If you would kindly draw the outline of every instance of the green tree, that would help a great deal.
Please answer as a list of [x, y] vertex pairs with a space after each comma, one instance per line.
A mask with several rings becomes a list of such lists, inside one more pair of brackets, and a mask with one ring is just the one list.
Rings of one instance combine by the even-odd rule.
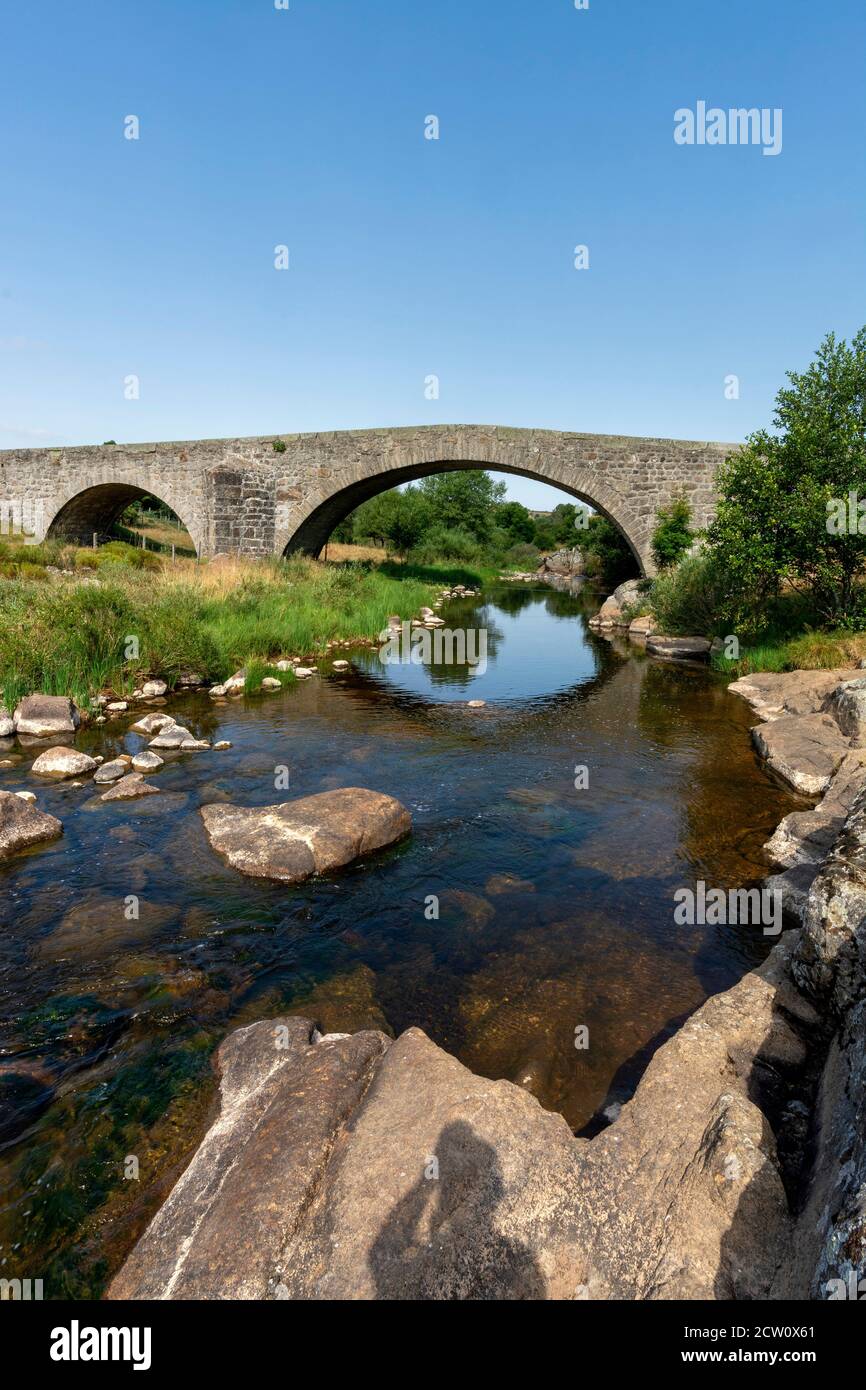
[[689, 550], [694, 540], [694, 534], [691, 528], [691, 513], [689, 505], [685, 498], [673, 498], [671, 504], [659, 508], [656, 513], [656, 524], [651, 540], [651, 551], [657, 567], [662, 570], [678, 563]]
[[723, 561], [730, 588], [732, 611], [745, 613], [778, 594], [783, 586], [807, 596], [817, 616], [833, 624], [852, 620], [862, 597], [857, 589], [866, 555], [866, 515], [861, 522], [859, 500], [866, 497], [866, 326], [858, 331], [850, 345], [829, 334], [806, 371], [788, 373], [789, 384], [777, 393], [773, 433], [761, 430], [751, 436], [743, 450], [726, 461], [717, 478], [719, 500], [716, 517], [708, 531], [708, 545]]
[[633, 553], [619, 530], [606, 517], [594, 513], [589, 519], [586, 529], [579, 532], [579, 545], [586, 559], [588, 573], [609, 585], [614, 585], [634, 575], [637, 567]]
[[430, 513], [429, 504], [418, 489], [408, 486], [405, 490], [391, 494], [394, 499], [385, 521], [385, 534], [394, 551], [403, 558], [420, 542], [430, 524]]
[[532, 542], [535, 535], [535, 526], [527, 508], [517, 501], [506, 501], [499, 504], [495, 511], [495, 525], [507, 533], [510, 543], [527, 542]]
[[479, 470], [447, 472], [421, 479], [419, 490], [429, 505], [431, 524], [450, 529], [464, 528], [481, 541], [486, 540], [494, 524], [493, 510], [504, 500], [506, 489], [505, 482], [494, 482], [488, 473]]

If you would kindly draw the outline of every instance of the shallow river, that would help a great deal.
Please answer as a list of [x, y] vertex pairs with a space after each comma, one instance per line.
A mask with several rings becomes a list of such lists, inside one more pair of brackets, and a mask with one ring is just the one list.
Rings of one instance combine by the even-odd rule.
[[[762, 774], [750, 749], [748, 708], [703, 669], [667, 667], [592, 634], [585, 624], [598, 599], [505, 583], [442, 610], [450, 626], [487, 632], [487, 668], [388, 664], [366, 651], [345, 674], [322, 662], [320, 675], [286, 692], [220, 703], [198, 694], [171, 701], [170, 712], [202, 736], [232, 740], [231, 750], [172, 755], [153, 779], [163, 796], [104, 806], [89, 786], [38, 785], [39, 805], [64, 821], [64, 838], [0, 868], [0, 1277], [43, 1278], [45, 1297], [95, 1295], [169, 1187], [202, 1131], [215, 1100], [210, 1054], [229, 1029], [288, 1009], [305, 1013], [329, 1031], [417, 1026], [479, 1073], [524, 1084], [579, 1131], [593, 1132], [631, 1092], [654, 1047], [709, 994], [728, 986], [770, 948], [759, 928], [675, 926], [673, 893], [699, 879], [719, 887], [750, 886], [766, 872], [760, 846], [795, 802]], [[197, 807], [221, 799], [254, 806], [352, 784], [388, 792], [411, 808], [415, 833], [401, 846], [343, 872], [293, 888], [243, 878], [216, 858], [206, 840]], [[123, 720], [79, 735], [75, 746], [107, 756], [144, 746]], [[33, 786], [28, 757], [0, 773], [4, 790]], [[289, 792], [274, 790], [281, 767], [289, 769]], [[589, 1048], [574, 1047], [579, 1026], [588, 1027]]]

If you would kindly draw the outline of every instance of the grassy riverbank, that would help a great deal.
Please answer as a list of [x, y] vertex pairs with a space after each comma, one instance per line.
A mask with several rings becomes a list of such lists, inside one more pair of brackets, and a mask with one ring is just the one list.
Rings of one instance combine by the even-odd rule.
[[[392, 613], [411, 618], [444, 587], [459, 583], [476, 587], [486, 575], [476, 568], [363, 563], [327, 565], [299, 557], [284, 561], [226, 559], [215, 563], [170, 562], [120, 544], [84, 551], [56, 545], [4, 549], [0, 556], [0, 682], [9, 709], [24, 692], [67, 693], [84, 705], [98, 691], [129, 692], [148, 674], [175, 683], [182, 674], [193, 673], [208, 681], [222, 680], [244, 665], [249, 671], [248, 689], [254, 689], [269, 669], [269, 662], [282, 656], [314, 657], [323, 654], [329, 641], [375, 637]], [[73, 571], [71, 575], [54, 575], [46, 566]], [[290, 673], [273, 673], [291, 681]]]
[[794, 637], [766, 638], [741, 651], [740, 659], [734, 661], [728, 660], [723, 653], [713, 654], [712, 664], [715, 669], [734, 678], [753, 672], [780, 672], [801, 669], [835, 669], [856, 667], [866, 655], [866, 632], [853, 632], [841, 629], [836, 631], [802, 633]]

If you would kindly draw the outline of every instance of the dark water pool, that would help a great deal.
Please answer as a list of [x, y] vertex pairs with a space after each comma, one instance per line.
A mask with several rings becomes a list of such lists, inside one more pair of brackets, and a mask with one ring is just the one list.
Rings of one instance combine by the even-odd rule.
[[[663, 666], [591, 634], [585, 622], [598, 600], [542, 587], [503, 585], [443, 609], [451, 628], [487, 631], [487, 667], [382, 665], [373, 651], [354, 658], [349, 674], [329, 669], [291, 691], [218, 704], [199, 694], [171, 702], [171, 712], [202, 736], [231, 739], [232, 749], [173, 756], [154, 777], [164, 794], [135, 803], [102, 805], [89, 786], [38, 786], [39, 805], [62, 818], [64, 838], [0, 868], [0, 1277], [43, 1278], [46, 1297], [95, 1295], [169, 1187], [201, 1133], [214, 1098], [210, 1054], [229, 1029], [285, 1010], [304, 1011], [329, 1031], [419, 1026], [474, 1070], [524, 1084], [579, 1131], [630, 1094], [652, 1048], [689, 1012], [764, 956], [769, 944], [756, 928], [676, 926], [673, 891], [701, 879], [720, 887], [749, 886], [765, 872], [760, 846], [794, 802], [761, 774], [749, 746], [749, 710], [707, 671]], [[339, 874], [295, 888], [243, 879], [209, 849], [197, 807], [221, 799], [254, 806], [286, 798], [273, 781], [280, 766], [290, 769], [290, 797], [355, 784], [394, 794], [412, 810], [415, 833], [400, 847]], [[77, 746], [107, 756], [144, 745], [124, 720], [81, 735]], [[0, 776], [6, 790], [32, 785], [29, 753]], [[589, 1027], [589, 1049], [573, 1046], [578, 1026]]]

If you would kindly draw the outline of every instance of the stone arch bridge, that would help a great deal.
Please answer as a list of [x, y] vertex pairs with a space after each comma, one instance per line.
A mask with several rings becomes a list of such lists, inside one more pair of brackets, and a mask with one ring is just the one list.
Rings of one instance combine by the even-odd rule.
[[606, 515], [623, 532], [643, 573], [653, 573], [650, 540], [657, 508], [679, 494], [688, 498], [696, 526], [705, 526], [713, 514], [715, 470], [736, 445], [500, 427], [434, 425], [417, 427], [216, 440], [30, 449], [0, 451], [0, 505], [4, 530], [16, 521], [37, 538], [62, 534], [89, 544], [94, 532], [104, 535], [129, 502], [150, 493], [170, 506], [185, 525], [201, 557], [230, 553], [255, 556], [302, 552], [317, 555], [338, 522], [361, 502], [402, 482], [445, 471], [478, 468], [515, 473], [555, 485]]

